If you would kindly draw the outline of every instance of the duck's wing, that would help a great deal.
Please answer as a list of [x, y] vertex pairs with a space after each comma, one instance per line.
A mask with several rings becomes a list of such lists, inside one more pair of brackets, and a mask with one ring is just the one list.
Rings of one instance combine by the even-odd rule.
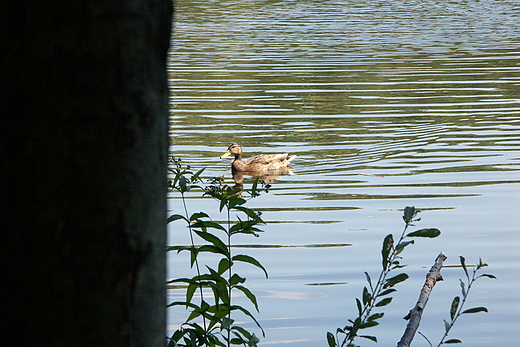
[[288, 153], [285, 153], [281, 154], [274, 154], [273, 157], [273, 161], [276, 162], [286, 162], [287, 164], [291, 162], [295, 157], [296, 159], [296, 155], [291, 155], [291, 157]]
[[280, 154], [265, 154], [259, 155], [249, 158], [243, 162], [247, 165], [255, 164], [268, 165], [272, 163], [285, 161], [290, 162], [296, 156], [289, 156], [288, 153], [284, 153]]

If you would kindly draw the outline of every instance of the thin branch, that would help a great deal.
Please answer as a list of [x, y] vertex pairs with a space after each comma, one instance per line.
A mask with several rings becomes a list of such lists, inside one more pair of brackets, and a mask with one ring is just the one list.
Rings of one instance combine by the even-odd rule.
[[409, 347], [420, 324], [421, 317], [429, 298], [430, 293], [437, 282], [442, 280], [442, 276], [440, 275], [440, 271], [447, 256], [442, 252], [436, 257], [435, 263], [427, 274], [425, 283], [421, 291], [418, 301], [413, 309], [403, 318], [409, 320], [408, 324], [400, 341], [398, 342], [397, 347]]
[[[392, 246], [392, 250], [387, 256], [387, 265], [383, 267], [379, 275], [379, 277], [375, 286], [371, 291], [370, 295], [372, 300], [368, 303], [363, 305], [363, 308], [359, 316], [362, 323], [366, 323], [367, 320], [370, 315], [372, 310], [376, 304], [376, 300], [380, 295], [385, 288], [386, 278], [388, 275], [394, 268], [391, 267], [395, 260], [398, 255], [398, 250], [396, 246], [400, 244], [404, 240], [406, 231], [407, 231], [408, 227], [412, 225], [413, 217], [409, 220], [405, 222], [405, 226], [399, 239], [397, 243]], [[347, 347], [353, 345], [354, 338], [358, 337], [357, 332], [353, 334], [351, 333], [347, 333], [340, 347]]]
[[[181, 191], [182, 201], [186, 217], [188, 220], [190, 217], [188, 211], [186, 200], [184, 193], [184, 192]], [[191, 222], [188, 222], [189, 236], [190, 236], [191, 246], [193, 250], [195, 246], [193, 235], [193, 230], [191, 224]], [[198, 277], [198, 278], [200, 282], [201, 277], [201, 273], [197, 256], [195, 256], [195, 264]], [[204, 302], [204, 298], [203, 287], [201, 283], [198, 288], [200, 292], [201, 302]], [[202, 314], [204, 332], [205, 331], [207, 330], [207, 326], [206, 317]]]

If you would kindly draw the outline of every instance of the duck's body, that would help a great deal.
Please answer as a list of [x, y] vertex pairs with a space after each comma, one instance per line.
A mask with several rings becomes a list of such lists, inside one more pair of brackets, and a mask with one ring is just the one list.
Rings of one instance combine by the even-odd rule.
[[232, 170], [241, 172], [252, 171], [258, 171], [273, 170], [287, 167], [292, 160], [297, 156], [295, 155], [290, 156], [288, 153], [278, 154], [264, 154], [255, 156], [242, 161], [242, 147], [238, 144], [231, 144], [225, 153], [220, 156], [220, 159], [234, 154], [235, 158], [232, 164]]

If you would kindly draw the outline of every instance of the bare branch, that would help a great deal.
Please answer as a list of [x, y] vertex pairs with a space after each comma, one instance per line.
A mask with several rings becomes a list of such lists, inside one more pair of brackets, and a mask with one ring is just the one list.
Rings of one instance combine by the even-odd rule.
[[442, 251], [437, 257], [434, 264], [427, 274], [425, 283], [422, 289], [417, 303], [404, 318], [405, 319], [410, 320], [400, 341], [398, 342], [397, 347], [409, 347], [414, 337], [416, 332], [419, 327], [422, 314], [427, 303], [431, 292], [436, 283], [443, 280], [440, 271], [447, 257]]

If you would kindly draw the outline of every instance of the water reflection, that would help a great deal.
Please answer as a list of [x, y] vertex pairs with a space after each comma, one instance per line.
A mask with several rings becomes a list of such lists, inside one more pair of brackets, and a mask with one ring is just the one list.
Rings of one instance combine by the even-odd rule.
[[244, 187], [244, 177], [248, 177], [252, 179], [258, 179], [265, 186], [264, 188], [268, 190], [275, 182], [285, 176], [290, 175], [294, 175], [294, 170], [288, 167], [278, 168], [279, 169], [267, 170], [253, 171], [243, 172], [232, 170], [232, 177], [235, 184], [233, 187], [234, 190], [243, 191]]

